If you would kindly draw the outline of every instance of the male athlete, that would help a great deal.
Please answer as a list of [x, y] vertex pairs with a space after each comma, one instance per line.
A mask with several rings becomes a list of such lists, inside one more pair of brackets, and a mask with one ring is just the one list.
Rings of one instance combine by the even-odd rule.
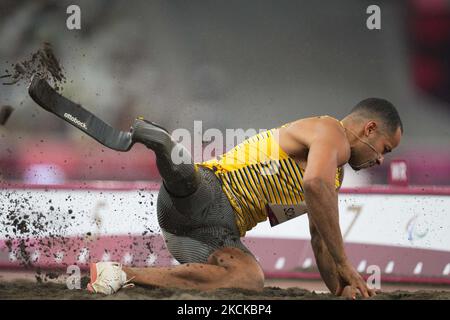
[[[354, 297], [357, 293], [366, 298], [375, 294], [350, 263], [347, 257], [339, 224], [338, 199], [337, 195], [342, 181], [342, 168], [347, 162], [355, 171], [382, 164], [385, 155], [399, 145], [403, 132], [403, 126], [397, 110], [389, 101], [377, 98], [369, 98], [358, 103], [342, 121], [326, 116], [301, 119], [258, 134], [246, 140], [221, 156], [202, 163], [187, 162], [176, 164], [170, 155], [188, 151], [180, 144], [176, 143], [165, 129], [151, 122], [136, 120], [133, 127], [133, 141], [142, 143], [155, 152], [157, 166], [163, 181], [158, 197], [157, 206], [158, 221], [169, 251], [181, 264], [177, 266], [163, 267], [134, 268], [122, 267], [119, 263], [105, 262], [91, 264], [91, 281], [88, 287], [89, 291], [110, 294], [125, 286], [135, 284], [189, 289], [212, 290], [219, 288], [239, 288], [262, 291], [264, 284], [264, 274], [256, 259], [239, 239], [258, 223], [266, 220], [271, 205], [287, 205], [306, 204], [310, 228], [312, 246], [320, 273], [326, 285], [332, 293]], [[270, 151], [252, 152], [271, 145]], [[268, 171], [275, 164], [276, 170]]]

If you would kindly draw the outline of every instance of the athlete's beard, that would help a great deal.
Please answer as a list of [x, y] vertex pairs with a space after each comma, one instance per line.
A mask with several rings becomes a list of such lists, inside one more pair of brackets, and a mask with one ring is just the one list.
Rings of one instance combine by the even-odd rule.
[[353, 170], [358, 171], [362, 169], [364, 169], [374, 166], [373, 161], [369, 160], [369, 161], [363, 163], [359, 165], [355, 166], [349, 165], [351, 166]]
[[[368, 168], [373, 166], [376, 162], [376, 160], [368, 160], [362, 163], [357, 165], [350, 163], [350, 160], [348, 163], [351, 167], [353, 170], [358, 171], [362, 169]], [[353, 148], [351, 151], [351, 158], [352, 158], [354, 153], [353, 152]]]
[[[377, 163], [377, 159], [371, 159], [373, 160], [368, 160], [358, 165], [352, 165], [349, 160], [348, 164], [353, 168], [352, 169], [356, 171], [367, 168], [371, 167]], [[378, 152], [373, 146], [373, 145], [366, 141], [362, 139], [351, 130], [347, 128], [344, 128], [354, 135], [357, 139], [371, 148], [378, 156], [380, 159], [381, 155]], [[355, 155], [354, 148], [351, 148], [351, 155], [350, 159], [355, 158]]]

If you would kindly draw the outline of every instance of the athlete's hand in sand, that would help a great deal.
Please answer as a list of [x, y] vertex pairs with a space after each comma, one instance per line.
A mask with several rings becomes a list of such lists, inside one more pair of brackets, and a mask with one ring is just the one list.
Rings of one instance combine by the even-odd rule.
[[[355, 297], [361, 296], [359, 290], [354, 287], [350, 286], [345, 286], [343, 290], [342, 289], [342, 293], [340, 296], [345, 298], [347, 299], [351, 299], [355, 300], [357, 298]], [[379, 290], [369, 289], [369, 295], [372, 297], [376, 295], [381, 293], [381, 291]]]
[[351, 286], [345, 286], [340, 296], [345, 298], [348, 299], [356, 299], [357, 294], [358, 290], [355, 288]]
[[376, 295], [375, 291], [369, 288], [364, 280], [358, 272], [350, 264], [346, 264], [343, 266], [338, 268], [338, 274], [340, 279], [336, 293], [337, 296], [342, 296], [347, 298], [356, 299], [356, 297], [359, 293], [362, 297], [367, 298]]

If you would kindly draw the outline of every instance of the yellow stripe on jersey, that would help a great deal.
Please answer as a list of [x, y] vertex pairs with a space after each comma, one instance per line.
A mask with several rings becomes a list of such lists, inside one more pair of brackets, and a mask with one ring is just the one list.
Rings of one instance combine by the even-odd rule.
[[[221, 156], [198, 164], [205, 167], [212, 169], [222, 182], [222, 188], [229, 200], [236, 214], [236, 221], [241, 237], [258, 223], [267, 219], [267, 204], [278, 204], [283, 205], [298, 204], [304, 201], [303, 180], [304, 169], [294, 160], [287, 155], [277, 142], [275, 135], [276, 128], [255, 135], [242, 142]], [[340, 187], [342, 170], [338, 168], [336, 175], [336, 188]]]

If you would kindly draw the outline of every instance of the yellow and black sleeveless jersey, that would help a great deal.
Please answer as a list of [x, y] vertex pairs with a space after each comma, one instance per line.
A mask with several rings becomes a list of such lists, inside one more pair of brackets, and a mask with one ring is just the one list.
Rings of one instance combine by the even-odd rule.
[[[222, 187], [230, 202], [236, 214], [236, 221], [241, 237], [258, 223], [268, 219], [268, 205], [296, 205], [304, 202], [303, 180], [304, 170], [301, 166], [284, 152], [279, 145], [275, 136], [278, 127], [252, 136], [224, 154], [220, 156], [204, 162], [197, 165], [211, 168], [222, 182]], [[340, 187], [342, 168], [338, 168], [336, 175], [336, 188]]]

